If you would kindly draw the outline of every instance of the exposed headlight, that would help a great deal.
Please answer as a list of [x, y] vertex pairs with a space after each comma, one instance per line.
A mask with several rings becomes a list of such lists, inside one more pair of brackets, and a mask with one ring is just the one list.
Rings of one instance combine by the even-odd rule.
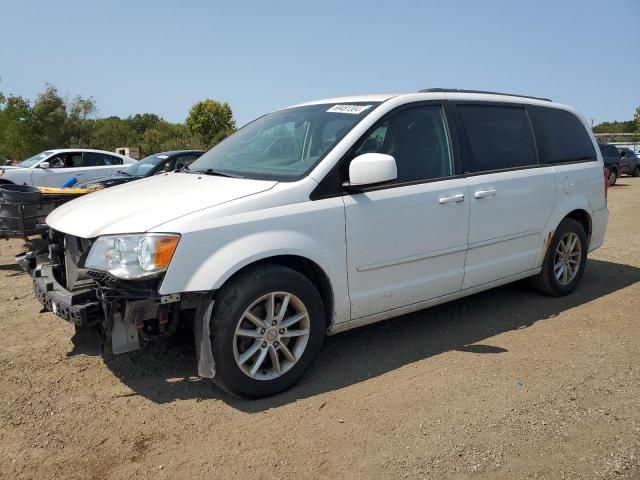
[[99, 237], [92, 246], [85, 264], [86, 268], [105, 271], [118, 278], [127, 279], [139, 279], [153, 276], [166, 270], [176, 249], [180, 236], [176, 234], [138, 234], [136, 235], [108, 235]]

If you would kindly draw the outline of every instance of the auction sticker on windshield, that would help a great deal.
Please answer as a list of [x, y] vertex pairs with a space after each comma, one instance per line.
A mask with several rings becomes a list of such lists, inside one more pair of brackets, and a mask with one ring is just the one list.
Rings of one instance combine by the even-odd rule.
[[373, 105], [356, 105], [342, 104], [334, 105], [334, 106], [327, 110], [328, 113], [340, 113], [355, 114], [359, 114], [368, 109]]

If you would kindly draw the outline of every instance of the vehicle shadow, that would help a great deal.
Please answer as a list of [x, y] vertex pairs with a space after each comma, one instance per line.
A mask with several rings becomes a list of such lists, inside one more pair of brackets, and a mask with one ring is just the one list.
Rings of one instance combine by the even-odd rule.
[[640, 268], [601, 260], [590, 260], [580, 287], [569, 296], [559, 298], [542, 296], [531, 290], [525, 282], [512, 284], [398, 318], [363, 327], [327, 338], [320, 356], [298, 385], [287, 391], [269, 398], [256, 400], [239, 399], [224, 392], [207, 379], [197, 378], [193, 342], [168, 348], [150, 350], [115, 358], [108, 363], [109, 369], [134, 391], [129, 395], [140, 395], [156, 403], [165, 403], [180, 399], [219, 399], [242, 411], [252, 413], [278, 407], [292, 402], [359, 383], [414, 362], [453, 350], [468, 352], [474, 354], [498, 354], [507, 351], [502, 347], [480, 343], [500, 333], [528, 327], [539, 321], [552, 320], [562, 312], [640, 282]]

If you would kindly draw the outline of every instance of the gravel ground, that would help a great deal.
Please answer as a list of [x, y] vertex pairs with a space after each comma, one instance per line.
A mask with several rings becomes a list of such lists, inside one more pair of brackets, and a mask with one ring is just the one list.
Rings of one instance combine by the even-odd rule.
[[609, 192], [610, 220], [605, 246], [591, 255], [581, 286], [572, 295], [562, 298], [543, 297], [531, 291], [524, 282], [328, 338], [318, 361], [297, 387], [277, 396], [255, 402], [227, 396], [209, 381], [196, 377], [193, 347], [187, 343], [118, 357], [106, 364], [101, 358], [74, 352], [70, 339], [74, 328], [49, 313], [42, 313], [31, 293], [30, 279], [11, 262], [22, 242], [0, 242], [0, 478], [12, 479], [247, 478], [408, 478], [493, 479], [532, 478], [605, 479], [640, 478], [640, 224], [640, 179], [624, 178]]

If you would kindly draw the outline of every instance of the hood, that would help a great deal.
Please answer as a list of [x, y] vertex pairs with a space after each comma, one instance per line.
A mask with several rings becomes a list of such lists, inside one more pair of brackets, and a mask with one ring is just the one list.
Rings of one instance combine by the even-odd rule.
[[99, 184], [108, 187], [144, 178], [145, 177], [137, 177], [129, 176], [121, 174], [114, 174], [116, 175], [96, 178], [92, 180], [84, 180], [73, 185], [74, 188], [83, 188], [89, 185], [97, 185]]
[[271, 189], [277, 182], [180, 173], [170, 173], [139, 180], [92, 193], [66, 203], [56, 209], [47, 217], [46, 222], [53, 229], [79, 237], [90, 238], [105, 234], [136, 233], [145, 232], [156, 226], [196, 211], [222, 204]]

